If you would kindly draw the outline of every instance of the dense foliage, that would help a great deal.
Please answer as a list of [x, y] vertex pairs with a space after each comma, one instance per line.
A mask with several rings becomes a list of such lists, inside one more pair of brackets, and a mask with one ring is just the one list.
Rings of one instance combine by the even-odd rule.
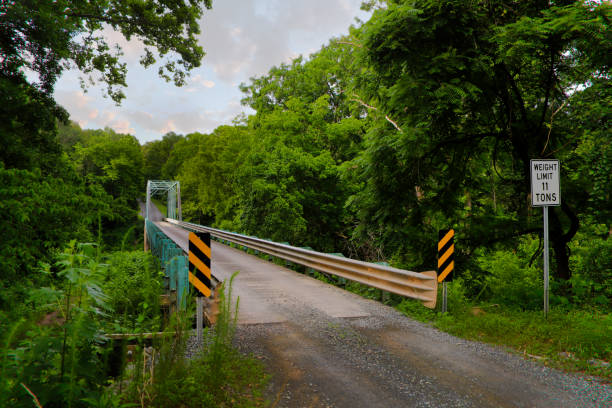
[[[451, 286], [450, 309], [465, 312], [469, 304], [494, 303], [504, 312], [478, 321], [438, 316], [437, 326], [478, 338], [482, 325], [515, 325], [517, 331], [532, 330], [542, 297], [542, 222], [540, 210], [530, 207], [529, 159], [554, 158], [561, 160], [562, 206], [550, 209], [553, 279], [551, 301], [556, 314], [544, 331], [559, 333], [564, 312], [581, 320], [569, 338], [548, 351], [610, 359], [609, 314], [612, 309], [612, 163], [610, 61], [612, 53], [612, 7], [608, 1], [559, 1], [377, 0], [364, 2], [372, 17], [306, 58], [300, 57], [242, 85], [243, 102], [256, 112], [209, 133], [170, 134], [141, 146], [135, 137], [106, 130], [84, 130], [68, 120], [68, 114], [52, 98], [53, 85], [63, 69], [71, 65], [107, 84], [109, 96], [120, 102], [126, 67], [105, 41], [99, 30], [118, 30], [127, 38], [138, 37], [165, 59], [160, 75], [181, 85], [186, 72], [198, 65], [203, 52], [195, 40], [202, 6], [210, 8], [210, 0], [184, 2], [98, 0], [87, 2], [67, 0], [51, 2], [13, 1], [0, 3], [0, 155], [0, 334], [0, 405], [32, 405], [31, 391], [46, 406], [119, 406], [121, 391], [108, 393], [103, 332], [160, 329], [158, 264], [143, 253], [110, 251], [138, 248], [142, 224], [136, 213], [148, 179], [176, 179], [181, 182], [184, 217], [195, 222], [367, 260], [379, 261], [414, 270], [434, 269], [438, 229], [453, 227], [456, 232], [456, 279]], [[203, 368], [218, 364], [214, 353], [201, 359], [201, 367], [180, 364], [163, 373], [168, 382], [147, 385], [139, 378], [153, 405], [176, 404], [160, 397], [175, 380], [207, 375]], [[411, 303], [343, 280], [345, 288], [382, 299], [413, 315]], [[239, 382], [260, 369], [233, 357], [224, 369]], [[141, 62], [147, 67], [157, 59], [146, 49]], [[185, 394], [195, 397], [200, 390], [185, 382]], [[131, 389], [128, 401], [144, 398], [142, 391]], [[236, 399], [237, 395], [223, 394], [217, 398]], [[538, 333], [543, 345], [549, 333]]]
[[[529, 308], [537, 305], [520, 301], [522, 297], [540, 291], [542, 212], [530, 207], [530, 158], [558, 158], [562, 165], [562, 206], [550, 209], [553, 269], [559, 296], [610, 307], [610, 266], [602, 252], [589, 249], [609, 247], [612, 177], [609, 122], [611, 101], [609, 81], [611, 6], [607, 3], [562, 1], [552, 5], [539, 2], [477, 2], [459, 1], [371, 1], [372, 18], [343, 38], [335, 39], [308, 59], [298, 58], [242, 85], [243, 101], [257, 112], [233, 127], [221, 127], [210, 135], [192, 134], [175, 143], [166, 161], [156, 166], [182, 182], [186, 215], [199, 222], [320, 250], [375, 260], [389, 260], [397, 265], [417, 270], [430, 269], [435, 265], [437, 230], [452, 227], [457, 231], [457, 268], [470, 296], [496, 299], [503, 278], [512, 286], [519, 277], [509, 272], [514, 267], [526, 274], [527, 291], [507, 303]], [[501, 257], [509, 262], [490, 262]]]
[[[142, 152], [134, 136], [117, 135], [110, 130], [81, 133], [79, 129], [66, 130], [64, 137], [57, 137], [58, 122], [66, 123], [69, 115], [52, 98], [54, 84], [63, 71], [70, 67], [77, 67], [85, 76], [83, 83], [97, 81], [107, 85], [109, 95], [118, 103], [123, 97], [120, 87], [125, 86], [126, 65], [121, 60], [121, 50], [108, 44], [103, 30], [116, 30], [128, 39], [135, 36], [147, 45], [141, 63], [148, 67], [156, 61], [155, 51], [163, 64], [159, 75], [181, 86], [187, 72], [199, 65], [204, 52], [197, 42], [202, 7], [211, 8], [211, 0], [192, 1], [188, 3], [159, 1], [129, 2], [106, 0], [84, 2], [68, 0], [50, 2], [26, 0], [0, 2], [0, 118], [0, 141], [5, 147], [0, 154], [0, 204], [4, 210], [0, 223], [2, 242], [0, 288], [22, 285], [14, 280], [18, 273], [25, 277], [27, 282], [39, 262], [51, 261], [54, 248], [60, 248], [68, 242], [69, 236], [90, 242], [94, 230], [101, 228], [107, 232], [129, 228], [135, 219], [135, 204], [142, 190]], [[9, 297], [3, 289], [0, 305]]]

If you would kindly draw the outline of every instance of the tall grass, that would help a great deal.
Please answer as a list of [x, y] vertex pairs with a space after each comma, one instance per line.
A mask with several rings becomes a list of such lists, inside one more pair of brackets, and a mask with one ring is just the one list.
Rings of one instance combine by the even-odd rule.
[[[252, 357], [242, 355], [232, 344], [236, 329], [238, 306], [238, 301], [232, 302], [232, 286], [235, 273], [224, 290], [220, 291], [219, 315], [215, 327], [204, 330], [203, 343], [195, 354], [189, 358], [189, 345], [193, 346], [193, 332], [189, 329], [190, 321], [189, 316], [193, 316], [193, 308], [185, 312], [177, 313], [168, 329], [175, 335], [163, 337], [155, 346], [155, 352], [147, 354], [142, 347], [138, 363], [132, 367], [129, 389], [124, 393], [124, 402], [131, 402], [150, 407], [263, 407], [267, 405], [263, 393], [267, 379], [260, 362]], [[148, 362], [155, 361], [148, 366], [146, 355], [153, 356], [148, 358]], [[192, 298], [187, 304], [193, 304]]]

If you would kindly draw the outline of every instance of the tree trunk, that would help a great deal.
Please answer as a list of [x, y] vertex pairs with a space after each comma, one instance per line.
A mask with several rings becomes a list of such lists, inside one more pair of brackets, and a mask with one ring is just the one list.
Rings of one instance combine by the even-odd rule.
[[567, 245], [578, 231], [579, 225], [579, 219], [570, 207], [566, 203], [562, 203], [561, 209], [570, 220], [570, 226], [567, 232], [563, 234], [563, 228], [559, 217], [555, 208], [550, 208], [550, 235], [556, 263], [556, 272], [554, 276], [562, 280], [569, 280], [571, 276], [571, 270], [569, 264], [569, 249]]

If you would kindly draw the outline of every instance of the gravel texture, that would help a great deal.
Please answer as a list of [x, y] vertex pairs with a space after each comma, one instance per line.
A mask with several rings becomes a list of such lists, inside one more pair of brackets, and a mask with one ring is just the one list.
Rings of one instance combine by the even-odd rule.
[[408, 319], [393, 309], [372, 301], [360, 300], [367, 303], [371, 316], [360, 318], [332, 318], [307, 307], [296, 298], [291, 308], [285, 302], [283, 312], [293, 311], [290, 321], [284, 323], [245, 325], [239, 327], [235, 341], [241, 350], [263, 360], [274, 375], [270, 390], [270, 398], [280, 407], [325, 406], [342, 407], [391, 407], [400, 406], [425, 407], [612, 407], [612, 388], [595, 379], [564, 373], [483, 343], [462, 340], [421, 323]]
[[[394, 309], [247, 255], [242, 252], [213, 243], [213, 274], [220, 279], [227, 279], [236, 269], [241, 271], [234, 283], [234, 295], [239, 297], [239, 326], [236, 331], [235, 344], [240, 350], [261, 360], [272, 375], [268, 390], [268, 398], [274, 407], [552, 407], [612, 407], [612, 387], [597, 379], [561, 372], [495, 346], [461, 339], [405, 317]], [[190, 339], [190, 351], [196, 349], [195, 339]]]

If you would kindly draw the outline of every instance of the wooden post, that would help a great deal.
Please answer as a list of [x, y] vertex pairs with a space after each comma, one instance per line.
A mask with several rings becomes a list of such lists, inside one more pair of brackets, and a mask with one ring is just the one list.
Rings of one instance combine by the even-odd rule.
[[150, 250], [150, 249], [148, 241], [146, 225], [146, 221], [145, 220], [144, 235], [144, 251], [147, 252]]

